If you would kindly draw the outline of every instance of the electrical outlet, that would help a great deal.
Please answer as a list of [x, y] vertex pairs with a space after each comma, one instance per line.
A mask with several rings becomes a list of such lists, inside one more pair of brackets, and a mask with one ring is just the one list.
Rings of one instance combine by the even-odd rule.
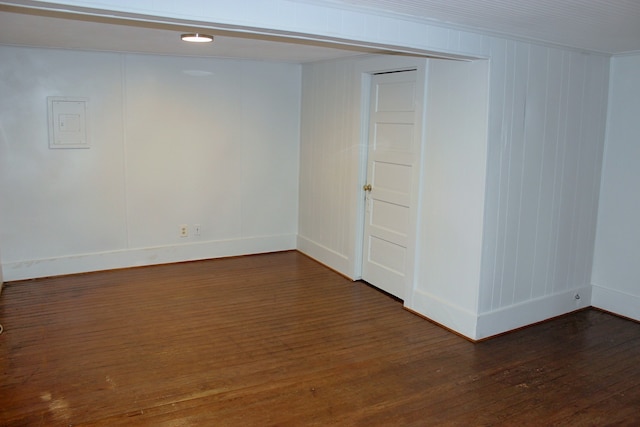
[[201, 225], [199, 224], [194, 224], [194, 235], [196, 236], [200, 236], [201, 234]]
[[184, 225], [179, 225], [179, 236], [182, 237], [188, 237], [188, 225], [182, 224]]

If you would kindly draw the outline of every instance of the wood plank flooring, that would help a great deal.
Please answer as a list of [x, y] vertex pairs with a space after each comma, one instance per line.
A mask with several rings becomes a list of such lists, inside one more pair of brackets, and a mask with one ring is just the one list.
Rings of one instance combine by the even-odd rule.
[[121, 270], [9, 283], [0, 297], [0, 321], [6, 329], [0, 337], [0, 426], [134, 425], [169, 426], [387, 426], [478, 425], [640, 425], [640, 324], [590, 309], [477, 344], [473, 344], [403, 309], [401, 303], [365, 284], [346, 279], [295, 251], [262, 255]]

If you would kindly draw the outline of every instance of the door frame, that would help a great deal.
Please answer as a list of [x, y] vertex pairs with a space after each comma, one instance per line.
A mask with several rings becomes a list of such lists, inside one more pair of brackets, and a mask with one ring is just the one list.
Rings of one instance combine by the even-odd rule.
[[422, 95], [422, 103], [416, 106], [416, 113], [418, 120], [415, 130], [415, 134], [418, 139], [416, 158], [417, 165], [413, 170], [412, 207], [409, 220], [409, 230], [415, 230], [410, 235], [407, 248], [407, 266], [405, 274], [405, 304], [411, 299], [419, 256], [418, 231], [420, 226], [419, 222], [421, 206], [420, 200], [424, 150], [424, 146], [426, 138], [426, 113], [428, 58], [402, 57], [391, 63], [387, 61], [383, 64], [372, 64], [368, 69], [360, 70], [360, 130], [358, 176], [358, 192], [355, 241], [354, 252], [354, 277], [362, 280], [366, 203], [362, 186], [366, 184], [368, 161], [370, 96], [372, 76], [380, 73], [416, 70], [416, 92]]

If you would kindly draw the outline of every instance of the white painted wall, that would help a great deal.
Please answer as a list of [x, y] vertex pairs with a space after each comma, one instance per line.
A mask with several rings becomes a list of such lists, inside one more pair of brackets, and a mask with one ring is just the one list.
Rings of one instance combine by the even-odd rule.
[[412, 292], [405, 302], [407, 307], [467, 336], [475, 337], [482, 250], [484, 204], [486, 173], [488, 86], [488, 61], [465, 62], [442, 60], [429, 60], [426, 109], [426, 136], [423, 148], [420, 218], [418, 230], [417, 273]]
[[358, 127], [359, 123], [359, 86], [353, 75], [353, 65], [351, 61], [331, 61], [313, 64], [304, 64], [302, 74], [302, 91], [299, 192], [298, 249], [349, 277], [355, 277], [350, 265], [350, 256], [353, 252], [351, 241], [355, 230], [349, 218], [355, 215], [353, 199], [357, 196], [359, 145]]
[[608, 90], [608, 57], [511, 42], [500, 42], [492, 46], [491, 100], [489, 145], [483, 274], [479, 305], [479, 337], [491, 335], [505, 328], [514, 328], [590, 305], [590, 275], [592, 262]]
[[[491, 49], [489, 148], [487, 162], [487, 185], [482, 274], [479, 307], [478, 339], [590, 305], [590, 280], [606, 114], [608, 83], [608, 57], [508, 41], [495, 41]], [[581, 300], [574, 299], [576, 292]]]
[[[2, 201], [0, 231], [5, 280], [168, 262], [295, 248], [297, 220], [299, 114], [300, 106], [300, 66], [277, 63], [0, 47], [0, 197]], [[90, 149], [56, 150], [48, 149], [46, 96], [81, 96], [90, 98]], [[192, 234], [187, 238], [178, 237], [178, 224], [190, 224]], [[194, 223], [202, 225], [202, 236], [193, 235]]]
[[638, 226], [638, 214], [640, 210], [640, 170], [637, 163], [640, 158], [640, 55], [614, 57], [611, 62], [610, 90], [607, 133], [603, 166], [595, 252], [592, 280], [593, 288], [592, 304], [596, 307], [615, 312], [640, 321], [640, 230]]

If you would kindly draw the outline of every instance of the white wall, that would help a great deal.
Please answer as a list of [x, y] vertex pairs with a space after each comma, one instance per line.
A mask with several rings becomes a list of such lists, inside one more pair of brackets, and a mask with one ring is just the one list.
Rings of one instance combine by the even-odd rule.
[[608, 122], [601, 186], [596, 245], [592, 278], [593, 290], [592, 304], [596, 307], [615, 312], [640, 321], [640, 227], [638, 227], [638, 214], [640, 210], [640, 170], [638, 163], [640, 156], [640, 55], [614, 57], [611, 62], [610, 95], [609, 101]]
[[300, 154], [298, 248], [348, 277], [354, 277], [349, 256], [353, 253], [351, 241], [355, 231], [348, 218], [354, 215], [352, 199], [357, 196], [355, 185], [358, 181], [359, 136], [357, 132], [359, 120], [359, 86], [353, 76], [353, 65], [351, 61], [328, 62], [303, 65]]
[[482, 251], [484, 202], [486, 174], [488, 86], [488, 61], [465, 62], [429, 59], [426, 110], [426, 137], [423, 149], [420, 218], [418, 231], [417, 272], [413, 290], [405, 303], [407, 307], [439, 323], [468, 336], [475, 337]]
[[[0, 197], [2, 201], [0, 231], [5, 280], [67, 273], [295, 248], [297, 217], [300, 66], [276, 63], [0, 47]], [[90, 149], [48, 149], [46, 96], [81, 96], [90, 98]], [[179, 237], [178, 224], [190, 224], [192, 233], [187, 239]], [[193, 224], [201, 224], [201, 236], [193, 235]]]
[[[491, 93], [483, 262], [479, 306], [478, 339], [590, 305], [590, 280], [606, 114], [608, 83], [608, 57], [508, 41], [500, 41], [493, 44], [491, 50]], [[574, 299], [577, 292], [582, 299]]]

